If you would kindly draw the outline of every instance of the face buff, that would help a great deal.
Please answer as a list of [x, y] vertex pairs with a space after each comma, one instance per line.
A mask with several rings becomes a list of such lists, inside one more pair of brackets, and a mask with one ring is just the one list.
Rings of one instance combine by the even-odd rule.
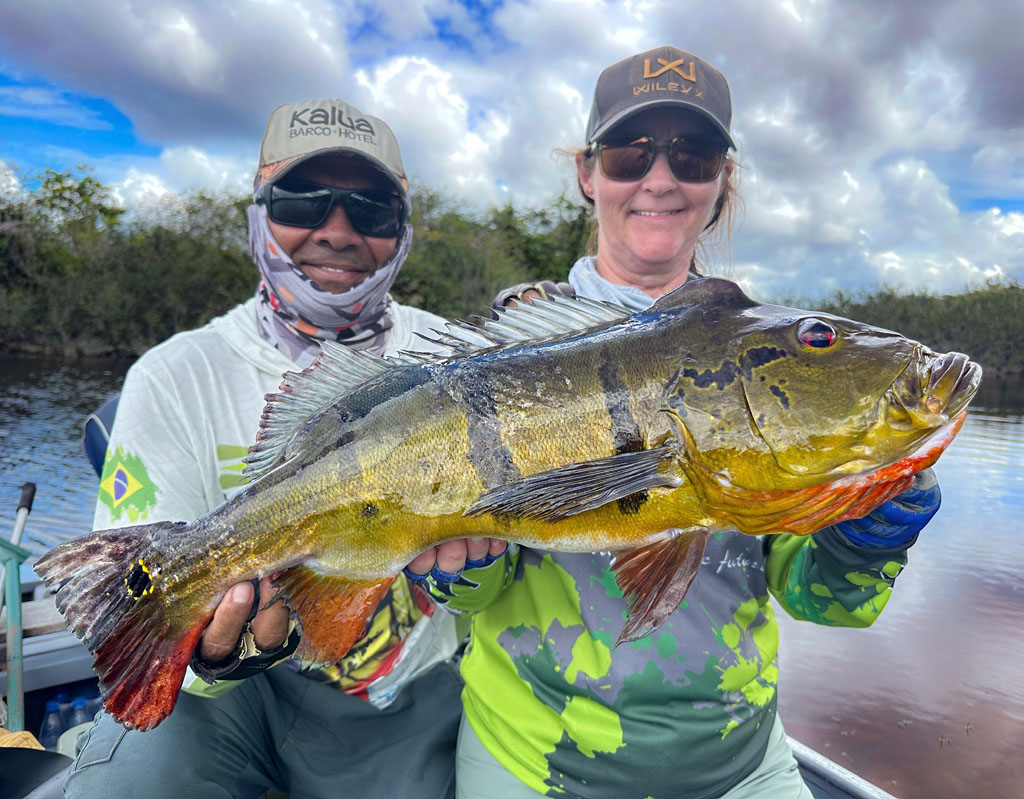
[[251, 204], [248, 209], [250, 247], [261, 275], [257, 296], [258, 303], [257, 316], [261, 335], [300, 366], [308, 366], [317, 354], [320, 340], [330, 340], [382, 355], [386, 331], [392, 327], [389, 290], [409, 251], [412, 235], [411, 225], [406, 224], [394, 254], [384, 265], [361, 283], [345, 292], [336, 294], [319, 289], [282, 250], [271, 234], [264, 204]]

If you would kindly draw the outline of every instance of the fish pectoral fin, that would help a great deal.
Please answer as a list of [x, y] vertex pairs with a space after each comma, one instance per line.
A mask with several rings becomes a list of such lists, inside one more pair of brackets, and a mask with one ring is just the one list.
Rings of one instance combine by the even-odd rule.
[[680, 531], [673, 537], [638, 548], [620, 551], [616, 556], [612, 569], [619, 587], [624, 592], [629, 615], [615, 645], [639, 639], [655, 631], [680, 604], [701, 565], [708, 532], [707, 528], [695, 527]]
[[679, 486], [679, 478], [659, 472], [659, 465], [675, 451], [666, 445], [657, 448], [623, 453], [595, 460], [572, 464], [552, 470], [538, 473], [491, 490], [482, 495], [463, 515], [467, 516], [500, 515], [545, 521], [558, 521], [659, 486]]
[[307, 567], [299, 566], [286, 571], [273, 582], [285, 597], [288, 605], [298, 618], [301, 640], [296, 652], [297, 657], [310, 664], [330, 665], [341, 659], [359, 639], [394, 579], [390, 577], [379, 580], [356, 580], [320, 574]]

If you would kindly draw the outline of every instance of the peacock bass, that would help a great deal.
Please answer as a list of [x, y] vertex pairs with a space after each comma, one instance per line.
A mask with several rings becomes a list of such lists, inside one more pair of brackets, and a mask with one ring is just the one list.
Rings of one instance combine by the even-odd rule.
[[716, 531], [807, 534], [839, 520], [861, 517], [911, 485], [914, 473], [933, 464], [957, 432], [980, 382], [981, 368], [959, 352], [939, 355], [895, 333], [828, 315], [756, 303], [729, 281], [709, 278], [688, 281], [638, 314], [596, 301], [556, 297], [501, 311], [498, 318], [452, 323], [436, 339], [448, 347], [439, 354], [407, 353], [391, 361], [328, 343], [310, 369], [285, 375], [279, 394], [268, 396], [256, 443], [246, 458], [253, 483], [195, 522], [165, 522], [95, 533], [57, 546], [35, 564], [67, 622], [93, 654], [106, 709], [129, 728], [151, 729], [171, 712], [193, 649], [224, 592], [238, 581], [281, 572], [275, 580], [302, 632], [298, 656], [308, 663], [334, 663], [353, 645], [398, 572], [418, 554], [447, 539], [486, 535], [545, 550], [616, 552], [614, 571], [629, 611], [620, 642], [652, 632], [679, 604], [701, 563], [706, 537]]

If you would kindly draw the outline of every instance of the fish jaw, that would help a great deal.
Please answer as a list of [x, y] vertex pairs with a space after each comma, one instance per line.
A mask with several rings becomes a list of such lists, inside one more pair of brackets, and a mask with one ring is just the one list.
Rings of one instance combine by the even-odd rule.
[[961, 353], [951, 352], [940, 355], [919, 347], [910, 362], [885, 393], [885, 420], [889, 427], [895, 430], [925, 429], [940, 426], [946, 419], [955, 417], [965, 408], [977, 391], [982, 375], [981, 367]]
[[834, 523], [863, 517], [885, 502], [911, 488], [916, 473], [934, 464], [956, 435], [966, 419], [965, 409], [946, 424], [935, 430], [908, 456], [870, 472], [858, 475], [848, 475], [817, 485], [794, 489], [752, 490], [733, 484], [721, 473], [713, 474], [702, 467], [699, 460], [690, 461], [684, 466], [707, 515], [720, 521], [727, 527], [749, 535], [780, 533], [806, 535]]

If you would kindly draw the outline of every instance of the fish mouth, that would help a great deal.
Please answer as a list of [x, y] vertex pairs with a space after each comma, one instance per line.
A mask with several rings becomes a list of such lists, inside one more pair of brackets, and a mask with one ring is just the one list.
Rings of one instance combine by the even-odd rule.
[[943, 425], [960, 414], [974, 397], [980, 384], [982, 373], [981, 367], [962, 353], [951, 352], [940, 355], [922, 347], [916, 347], [905, 367], [884, 394], [886, 409], [886, 423], [895, 430], [932, 429]]

